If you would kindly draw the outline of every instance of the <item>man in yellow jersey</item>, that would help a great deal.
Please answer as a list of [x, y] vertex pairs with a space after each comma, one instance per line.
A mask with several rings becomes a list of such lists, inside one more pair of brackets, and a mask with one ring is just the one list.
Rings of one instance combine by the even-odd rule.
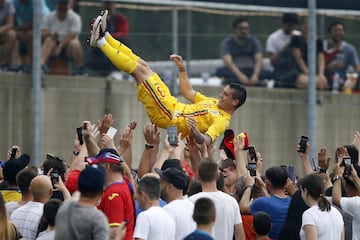
[[132, 50], [112, 37], [106, 30], [106, 25], [107, 9], [101, 15], [96, 18], [92, 26], [90, 41], [91, 46], [100, 48], [103, 52], [117, 68], [133, 76], [137, 84], [137, 96], [139, 101], [143, 103], [146, 111], [152, 123], [161, 128], [166, 128], [171, 125], [176, 125], [182, 137], [189, 135], [193, 135], [198, 143], [202, 143], [204, 141], [208, 144], [212, 142], [228, 128], [232, 115], [236, 109], [245, 103], [247, 94], [245, 87], [237, 83], [227, 85], [219, 95], [219, 99], [207, 97], [193, 89], [188, 78], [181, 56], [174, 54], [170, 55], [170, 59], [176, 63], [179, 71], [179, 84], [181, 93], [191, 104], [180, 103], [177, 98], [171, 95], [170, 91], [157, 74], [152, 71], [146, 62], [132, 52]]

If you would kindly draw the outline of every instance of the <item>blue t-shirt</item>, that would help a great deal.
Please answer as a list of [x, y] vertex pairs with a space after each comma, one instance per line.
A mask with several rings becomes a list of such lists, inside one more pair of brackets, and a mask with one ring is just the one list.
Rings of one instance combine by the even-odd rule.
[[[26, 3], [25, 4], [20, 1], [22, 0], [13, 0], [13, 4], [15, 8], [15, 22], [16, 26], [20, 26], [26, 24], [32, 23], [33, 21], [33, 0], [30, 0]], [[50, 13], [50, 11], [46, 4], [44, 0], [40, 0], [40, 10], [42, 18], [46, 15]]]
[[273, 196], [269, 197], [261, 197], [255, 200], [254, 201], [250, 206], [251, 211], [252, 215], [254, 215], [259, 211], [263, 211], [269, 214], [271, 218], [272, 223], [272, 227], [269, 233], [269, 237], [272, 239], [278, 239], [279, 234], [282, 227], [285, 221], [291, 199], [290, 197], [282, 198], [280, 198], [276, 196]]
[[184, 238], [184, 240], [214, 240], [214, 238], [206, 232], [198, 229], [196, 229], [196, 230]]
[[[144, 210], [142, 209], [141, 209], [139, 205], [138, 200], [135, 200], [135, 212], [136, 216]], [[162, 207], [166, 205], [167, 204], [164, 200], [160, 199], [159, 198], [159, 203], [160, 207]]]

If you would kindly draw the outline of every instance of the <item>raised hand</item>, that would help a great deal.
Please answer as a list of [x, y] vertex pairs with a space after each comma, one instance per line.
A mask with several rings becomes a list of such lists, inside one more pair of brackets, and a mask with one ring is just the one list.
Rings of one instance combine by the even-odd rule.
[[110, 112], [109, 114], [105, 114], [102, 121], [97, 120], [98, 129], [99, 129], [101, 135], [104, 134], [106, 134], [109, 128], [111, 127], [115, 120]]
[[319, 152], [318, 155], [318, 164], [320, 168], [324, 169], [328, 169], [329, 167], [330, 161], [331, 159], [332, 158], [327, 156], [327, 149], [326, 147], [322, 147]]

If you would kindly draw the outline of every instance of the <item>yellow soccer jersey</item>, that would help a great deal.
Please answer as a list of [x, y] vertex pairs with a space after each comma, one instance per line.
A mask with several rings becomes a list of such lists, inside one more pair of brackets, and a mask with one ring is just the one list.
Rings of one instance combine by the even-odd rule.
[[193, 117], [196, 121], [196, 126], [201, 132], [206, 134], [210, 136], [213, 141], [225, 131], [228, 127], [231, 119], [231, 115], [217, 107], [218, 99], [212, 98], [207, 97], [202, 94], [197, 92], [195, 96], [195, 104], [186, 104], [178, 102], [175, 106], [175, 110], [173, 116], [172, 123], [177, 126], [179, 132], [182, 132], [183, 137], [190, 134], [190, 131], [186, 123], [186, 117]]

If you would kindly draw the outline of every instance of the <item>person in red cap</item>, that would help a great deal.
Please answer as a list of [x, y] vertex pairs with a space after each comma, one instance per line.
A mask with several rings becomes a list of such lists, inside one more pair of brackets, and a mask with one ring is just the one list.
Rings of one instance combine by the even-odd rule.
[[115, 236], [119, 227], [121, 227], [124, 220], [128, 221], [126, 231], [125, 240], [133, 240], [134, 225], [135, 221], [133, 194], [133, 190], [128, 180], [123, 176], [124, 172], [123, 163], [124, 161], [115, 149], [102, 149], [95, 158], [87, 158], [86, 161], [90, 164], [99, 164], [105, 168], [105, 189], [97, 208], [104, 212], [108, 219], [110, 230], [110, 236]]

